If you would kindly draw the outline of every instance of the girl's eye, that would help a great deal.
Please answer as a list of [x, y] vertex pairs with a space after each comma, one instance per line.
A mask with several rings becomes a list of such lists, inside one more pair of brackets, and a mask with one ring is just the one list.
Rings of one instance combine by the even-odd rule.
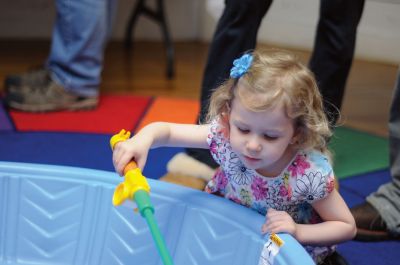
[[243, 129], [239, 127], [237, 127], [238, 129], [241, 133], [245, 134], [249, 133], [249, 130], [247, 129]]
[[264, 135], [264, 139], [271, 141], [277, 140], [278, 138], [278, 136], [276, 136]]

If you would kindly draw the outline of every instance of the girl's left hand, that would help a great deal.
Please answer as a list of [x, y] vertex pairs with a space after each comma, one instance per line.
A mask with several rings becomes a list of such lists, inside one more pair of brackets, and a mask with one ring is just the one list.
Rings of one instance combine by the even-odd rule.
[[287, 212], [283, 211], [278, 211], [271, 208], [267, 211], [266, 217], [266, 221], [263, 225], [262, 228], [262, 232], [263, 234], [268, 233], [274, 233], [285, 232], [291, 234], [292, 236], [296, 238], [296, 235], [297, 225], [292, 218]]

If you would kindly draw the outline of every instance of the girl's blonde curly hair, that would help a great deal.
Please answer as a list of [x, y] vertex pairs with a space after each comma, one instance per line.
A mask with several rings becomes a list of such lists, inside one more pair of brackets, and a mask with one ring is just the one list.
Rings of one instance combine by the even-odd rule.
[[314, 76], [310, 70], [304, 65], [292, 54], [286, 51], [279, 51], [271, 50], [262, 52], [256, 51], [252, 51], [253, 60], [251, 65], [247, 72], [239, 78], [230, 78], [213, 92], [210, 101], [209, 110], [207, 118], [207, 122], [211, 122], [214, 118], [219, 118], [223, 121], [226, 121], [229, 114], [231, 103], [234, 97], [239, 99], [242, 104], [247, 108], [253, 111], [264, 111], [269, 108], [274, 106], [278, 103], [283, 103], [288, 117], [293, 119], [296, 131], [298, 136], [297, 147], [304, 150], [315, 149], [320, 151], [330, 156], [330, 153], [327, 147], [327, 142], [332, 134], [325, 113], [324, 115], [322, 98], [317, 86]]

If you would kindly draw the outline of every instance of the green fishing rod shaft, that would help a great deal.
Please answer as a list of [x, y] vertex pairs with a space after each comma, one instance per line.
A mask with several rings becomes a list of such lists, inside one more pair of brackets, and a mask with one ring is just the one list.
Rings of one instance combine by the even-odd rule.
[[137, 205], [141, 215], [146, 220], [159, 253], [164, 265], [173, 265], [173, 262], [160, 231], [156, 221], [154, 217], [154, 208], [151, 203], [149, 196], [147, 192], [143, 190], [137, 190], [134, 195], [134, 199]]

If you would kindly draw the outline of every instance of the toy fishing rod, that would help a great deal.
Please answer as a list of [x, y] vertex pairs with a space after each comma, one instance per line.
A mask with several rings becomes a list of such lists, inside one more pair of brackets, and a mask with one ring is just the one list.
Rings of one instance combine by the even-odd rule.
[[[141, 215], [146, 221], [151, 232], [154, 241], [164, 265], [173, 265], [173, 262], [160, 231], [157, 223], [154, 217], [154, 208], [150, 201], [149, 194], [151, 190], [146, 178], [142, 174], [135, 161], [131, 160], [124, 168], [124, 181], [117, 186], [114, 192], [112, 201], [114, 206], [120, 205], [127, 199], [133, 200], [136, 204]], [[127, 140], [131, 136], [129, 131], [122, 130], [110, 139], [111, 148], [113, 149], [118, 142]]]

